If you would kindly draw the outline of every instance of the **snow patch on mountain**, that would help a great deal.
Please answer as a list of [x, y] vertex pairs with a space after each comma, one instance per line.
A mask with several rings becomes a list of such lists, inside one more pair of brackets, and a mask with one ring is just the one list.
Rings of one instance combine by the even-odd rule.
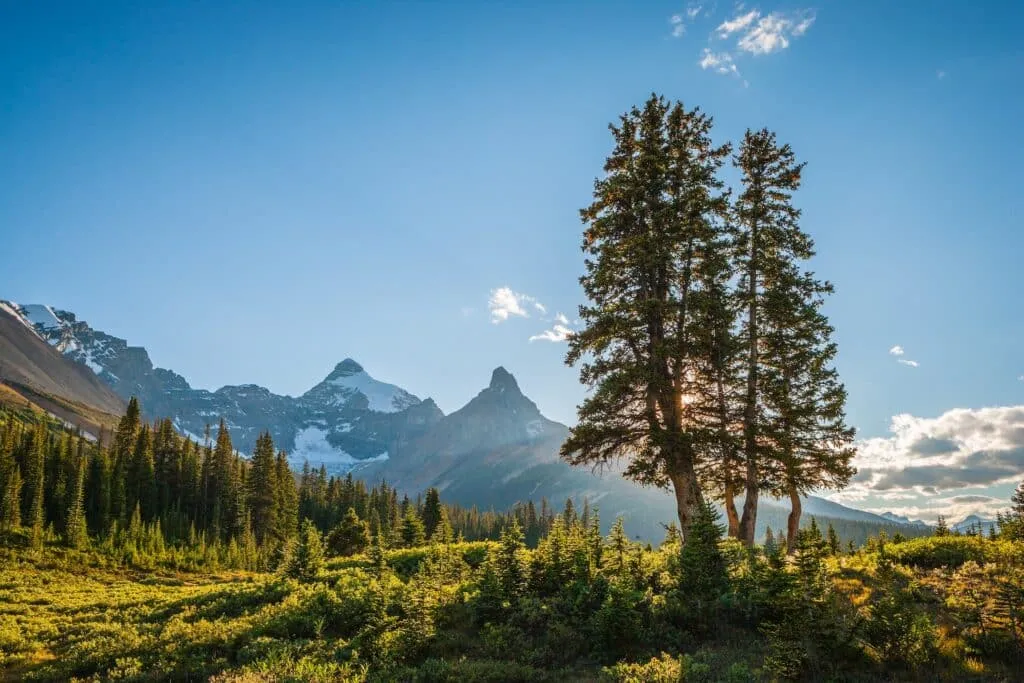
[[294, 466], [299, 466], [307, 460], [312, 466], [318, 466], [322, 464], [330, 471], [344, 473], [361, 464], [389, 460], [387, 451], [373, 457], [362, 459], [358, 459], [346, 452], [331, 445], [327, 440], [328, 431], [316, 426], [306, 426], [295, 434], [294, 440], [295, 448], [288, 458]]
[[333, 385], [347, 390], [346, 395], [357, 392], [366, 397], [369, 409], [377, 412], [388, 413], [398, 412], [418, 403], [419, 401], [399, 387], [375, 380], [364, 371], [360, 371], [350, 375], [338, 377], [328, 382]]

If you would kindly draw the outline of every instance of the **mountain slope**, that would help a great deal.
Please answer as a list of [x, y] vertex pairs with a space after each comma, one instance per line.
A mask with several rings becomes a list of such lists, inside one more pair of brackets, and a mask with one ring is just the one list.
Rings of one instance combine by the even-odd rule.
[[53, 315], [46, 307], [34, 307], [24, 314], [8, 302], [0, 302], [0, 380], [34, 404], [91, 433], [97, 433], [100, 426], [110, 427], [124, 410], [125, 404], [93, 371], [63, 355], [45, 341], [33, 324], [26, 324], [26, 320], [36, 320], [41, 325], [52, 325]]

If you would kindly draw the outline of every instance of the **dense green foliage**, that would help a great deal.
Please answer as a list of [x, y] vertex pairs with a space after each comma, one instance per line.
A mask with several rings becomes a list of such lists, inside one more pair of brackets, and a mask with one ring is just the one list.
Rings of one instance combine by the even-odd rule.
[[[789, 497], [794, 508], [786, 526], [787, 551], [794, 551], [801, 516], [800, 496], [812, 490], [842, 488], [852, 475], [853, 431], [845, 422], [846, 392], [833, 365], [838, 350], [822, 308], [833, 287], [806, 269], [815, 252], [812, 239], [802, 228], [793, 195], [801, 185], [803, 168], [790, 148], [767, 130], [747, 131], [732, 160], [740, 184], [727, 189], [720, 173], [733, 147], [712, 142], [712, 118], [703, 112], [654, 95], [609, 126], [614, 145], [594, 186], [593, 203], [581, 210], [585, 274], [579, 279], [588, 302], [578, 309], [583, 328], [570, 334], [566, 363], [580, 366], [580, 381], [593, 388], [578, 409], [578, 421], [561, 451], [569, 463], [599, 466], [624, 458], [627, 478], [674, 491], [683, 543], [707, 499], [719, 500], [727, 512], [727, 533], [751, 547], [756, 539], [760, 494]], [[737, 494], [744, 495], [742, 515], [736, 509]]]
[[46, 537], [41, 553], [28, 549], [29, 530], [16, 532], [17, 548], [0, 549], [0, 670], [8, 680], [126, 680], [207, 679], [218, 681], [771, 681], [1014, 680], [1023, 665], [1024, 542], [968, 538], [986, 558], [932, 569], [958, 536], [895, 542], [880, 538], [854, 554], [833, 555], [817, 529], [803, 530], [790, 559], [776, 545], [748, 550], [733, 539], [720, 540], [713, 513], [694, 520], [701, 533], [684, 550], [673, 532], [656, 550], [633, 543], [616, 530], [604, 537], [577, 519], [567, 525], [560, 516], [535, 549], [528, 549], [515, 524], [496, 542], [429, 542], [422, 546], [317, 560], [320, 532], [307, 523], [281, 573], [135, 570], [97, 549], [77, 551]]

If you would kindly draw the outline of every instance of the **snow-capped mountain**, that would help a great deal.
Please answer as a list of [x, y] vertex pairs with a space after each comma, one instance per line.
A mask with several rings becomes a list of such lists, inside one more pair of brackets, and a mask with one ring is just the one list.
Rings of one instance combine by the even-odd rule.
[[307, 460], [314, 466], [325, 465], [332, 471], [345, 471], [363, 463], [385, 461], [392, 441], [416, 437], [428, 426], [443, 416], [432, 400], [423, 401], [398, 386], [376, 380], [351, 358], [340, 362], [320, 383], [298, 398], [276, 394], [255, 384], [222, 387], [214, 392], [192, 388], [184, 377], [170, 370], [154, 367], [145, 348], [130, 346], [125, 340], [95, 329], [69, 312], [42, 305], [0, 301], [1, 307], [67, 358], [85, 366], [124, 399], [137, 395], [147, 416], [171, 416], [178, 430], [203, 442], [209, 427], [215, 427], [223, 417], [231, 432], [235, 447], [241, 452], [250, 453], [260, 432], [269, 429], [277, 445], [288, 452], [297, 467]]

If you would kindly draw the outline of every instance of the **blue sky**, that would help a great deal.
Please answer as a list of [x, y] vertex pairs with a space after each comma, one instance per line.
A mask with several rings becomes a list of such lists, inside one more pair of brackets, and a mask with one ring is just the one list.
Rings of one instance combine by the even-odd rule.
[[[548, 416], [570, 423], [582, 391], [562, 361], [564, 344], [537, 338], [580, 304], [579, 213], [609, 148], [607, 123], [654, 90], [713, 114], [719, 140], [737, 140], [746, 127], [771, 127], [808, 164], [798, 201], [819, 250], [813, 269], [837, 285], [828, 307], [840, 346], [839, 367], [849, 390], [849, 416], [865, 439], [864, 476], [846, 500], [928, 514], [938, 505], [985, 511], [997, 504], [953, 497], [1006, 497], [1009, 475], [991, 477], [976, 487], [890, 481], [879, 444], [908, 458], [914, 435], [950, 430], [960, 449], [922, 464], [961, 470], [976, 445], [948, 411], [963, 409], [1006, 439], [978, 447], [1024, 450], [1024, 414], [980, 412], [980, 408], [1024, 404], [1022, 225], [1024, 65], [1020, 3], [985, 3], [985, 10], [954, 2], [824, 2], [812, 5], [643, 2], [587, 3], [2, 3], [0, 12], [0, 297], [70, 309], [97, 327], [147, 347], [156, 364], [176, 369], [199, 388], [254, 381], [282, 393], [301, 394], [349, 355], [374, 374], [454, 411], [486, 384], [492, 367], [504, 364]], [[891, 434], [893, 415], [916, 415], [913, 428]], [[494, 322], [490, 302], [527, 313]]]

